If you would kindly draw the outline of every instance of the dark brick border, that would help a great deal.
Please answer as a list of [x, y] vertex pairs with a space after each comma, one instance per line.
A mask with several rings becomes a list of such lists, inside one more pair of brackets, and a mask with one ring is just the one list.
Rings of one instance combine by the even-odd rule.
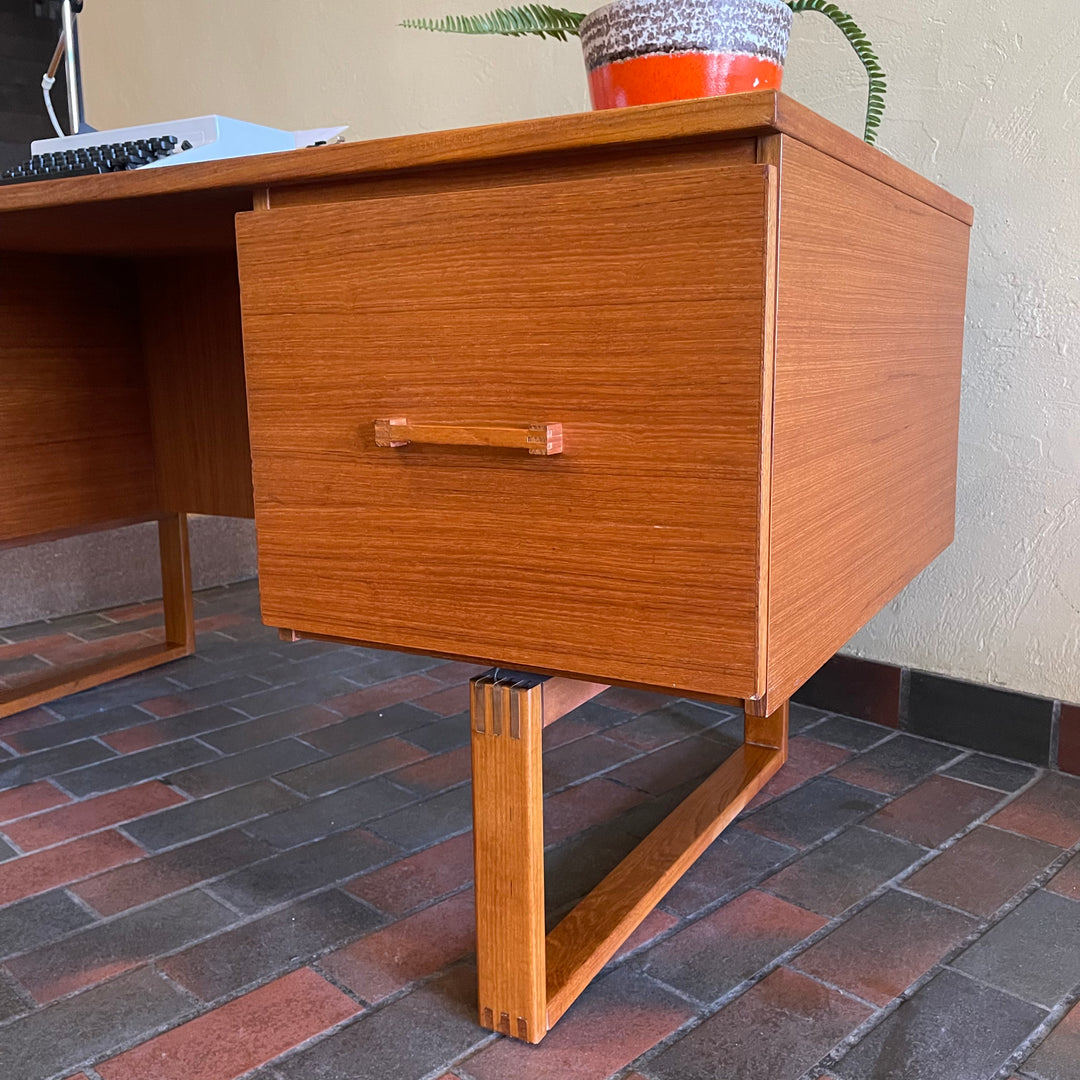
[[1080, 775], [1080, 706], [892, 665], [836, 654], [794, 696], [795, 702], [896, 728], [935, 739]]
[[1060, 712], [1059, 733], [1058, 767], [1063, 771], [1080, 775], [1080, 705], [1071, 705], [1062, 703]]
[[889, 665], [836, 655], [821, 668], [797, 693], [794, 700], [811, 706], [895, 728], [899, 727], [901, 679], [902, 669]]

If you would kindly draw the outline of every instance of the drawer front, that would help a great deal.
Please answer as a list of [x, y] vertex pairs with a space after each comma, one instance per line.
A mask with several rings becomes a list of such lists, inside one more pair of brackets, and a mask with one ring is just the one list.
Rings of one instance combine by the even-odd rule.
[[[771, 168], [751, 166], [674, 171], [643, 183], [632, 174], [240, 214], [237, 226], [264, 620], [295, 630], [530, 668], [709, 693], [749, 696], [756, 692], [765, 289]], [[520, 443], [530, 425], [561, 425], [562, 452], [537, 455]], [[386, 438], [388, 429], [385, 420], [406, 420], [410, 439]]]

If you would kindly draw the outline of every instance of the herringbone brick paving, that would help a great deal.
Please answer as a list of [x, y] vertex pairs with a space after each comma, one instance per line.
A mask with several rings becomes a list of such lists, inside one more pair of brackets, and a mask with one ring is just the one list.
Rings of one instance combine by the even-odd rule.
[[[796, 705], [790, 763], [668, 896], [539, 1048], [522, 1045], [476, 1026], [467, 700], [468, 665], [313, 643], [285, 644], [259, 622], [254, 582], [197, 595], [199, 655], [0, 721], [0, 1080], [690, 1080], [748, 1076], [765, 1080], [1080, 1080], [1080, 781]], [[548, 904], [553, 921], [594, 884], [741, 739], [741, 718], [731, 710], [613, 689], [544, 733]], [[0, 631], [0, 683], [156, 638], [160, 609], [149, 604]]]

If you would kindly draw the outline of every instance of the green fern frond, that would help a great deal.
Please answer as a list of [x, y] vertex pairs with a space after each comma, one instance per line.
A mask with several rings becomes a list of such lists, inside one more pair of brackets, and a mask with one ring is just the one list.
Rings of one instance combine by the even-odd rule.
[[871, 145], [875, 143], [877, 130], [883, 117], [886, 86], [885, 73], [867, 37], [851, 16], [827, 0], [784, 0], [794, 13], [806, 11], [816, 11], [826, 16], [843, 32], [865, 68], [869, 81], [868, 98], [864, 130], [864, 140]]
[[[497, 9], [482, 15], [411, 19], [400, 23], [404, 28], [475, 35], [502, 35], [516, 37], [531, 35], [565, 41], [571, 36], [578, 36], [585, 14], [543, 4], [527, 4], [505, 9]], [[816, 11], [826, 16], [843, 32], [865, 68], [869, 81], [864, 140], [873, 145], [883, 116], [886, 87], [885, 73], [866, 35], [850, 16], [828, 0], [784, 0], [793, 12]]]
[[579, 36], [579, 27], [586, 15], [542, 4], [528, 4], [507, 9], [498, 9], [482, 15], [470, 16], [450, 16], [438, 19], [409, 19], [400, 24], [407, 28], [466, 34], [495, 34], [516, 37], [534, 34], [542, 38], [551, 37], [564, 42], [568, 36]]

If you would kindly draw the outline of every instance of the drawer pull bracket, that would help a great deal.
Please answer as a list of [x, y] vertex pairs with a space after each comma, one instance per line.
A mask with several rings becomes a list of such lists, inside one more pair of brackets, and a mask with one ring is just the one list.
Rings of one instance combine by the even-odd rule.
[[558, 423], [501, 423], [481, 422], [471, 423], [410, 421], [404, 418], [374, 420], [375, 444], [380, 447], [395, 448], [414, 443], [436, 445], [468, 445], [523, 449], [536, 456], [548, 456], [561, 453], [563, 449], [562, 425]]

